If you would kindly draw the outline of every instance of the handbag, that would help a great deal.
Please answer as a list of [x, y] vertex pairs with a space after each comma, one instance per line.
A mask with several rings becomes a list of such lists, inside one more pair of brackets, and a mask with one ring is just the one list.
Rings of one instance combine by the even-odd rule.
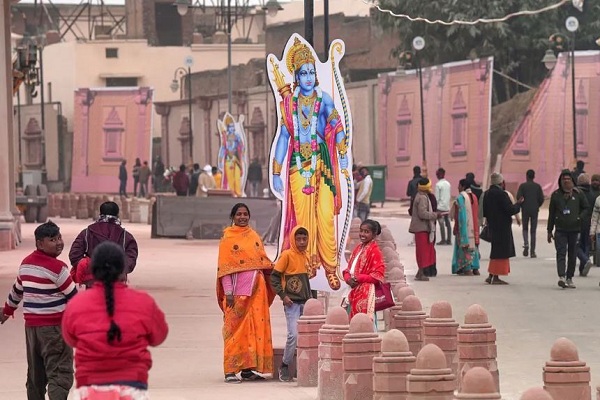
[[491, 232], [488, 225], [487, 224], [482, 227], [482, 228], [479, 235], [480, 239], [485, 241], [487, 242], [491, 242], [492, 238]]
[[390, 283], [384, 282], [380, 282], [375, 285], [375, 311], [381, 311], [392, 307], [396, 304], [393, 297]]

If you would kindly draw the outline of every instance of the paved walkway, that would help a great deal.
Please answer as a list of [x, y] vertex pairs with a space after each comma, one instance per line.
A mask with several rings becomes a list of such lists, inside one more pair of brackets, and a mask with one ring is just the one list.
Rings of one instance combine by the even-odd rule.
[[[589, 278], [576, 279], [577, 290], [560, 290], [556, 285], [553, 248], [542, 241], [546, 230], [540, 229], [538, 260], [515, 258], [512, 263], [512, 272], [507, 280], [512, 284], [505, 287], [484, 285], [482, 278], [450, 276], [451, 246], [438, 247], [438, 264], [441, 275], [429, 282], [410, 282], [428, 310], [432, 302], [439, 299], [449, 300], [454, 308], [456, 319], [461, 322], [466, 308], [477, 301], [489, 311], [491, 321], [498, 330], [498, 357], [503, 400], [517, 400], [521, 392], [530, 386], [541, 385], [542, 367], [549, 356], [551, 343], [560, 336], [567, 336], [577, 343], [581, 358], [591, 366], [594, 378], [600, 377], [600, 349], [597, 328], [600, 324], [600, 315], [596, 309], [600, 292], [598, 285], [600, 269], [593, 269]], [[217, 242], [158, 239], [150, 239], [150, 226], [126, 224], [127, 229], [137, 237], [140, 247], [138, 267], [132, 277], [132, 286], [151, 292], [166, 313], [170, 328], [169, 337], [163, 345], [153, 351], [154, 366], [149, 374], [152, 400], [192, 400], [209, 398], [232, 399], [265, 399], [316, 400], [316, 390], [273, 381], [227, 385], [222, 382], [222, 348], [221, 331], [222, 315], [214, 299], [217, 251]], [[25, 389], [26, 363], [22, 315], [18, 313], [17, 317], [0, 326], [3, 350], [0, 356], [0, 376], [4, 379], [0, 389], [0, 400], [26, 400]], [[33, 249], [33, 224], [24, 224], [23, 229], [25, 241], [18, 250], [1, 254], [0, 260], [0, 298], [4, 298], [9, 289], [21, 259]], [[380, 218], [394, 233], [408, 277], [415, 272], [414, 247], [409, 247], [408, 218]], [[271, 310], [275, 345], [282, 346], [285, 339], [285, 321], [280, 303], [276, 301]], [[57, 219], [67, 244], [63, 260], [67, 259], [68, 246], [87, 221]], [[516, 247], [521, 248], [519, 235], [515, 227]], [[489, 253], [488, 245], [484, 244], [481, 251], [485, 256]]]

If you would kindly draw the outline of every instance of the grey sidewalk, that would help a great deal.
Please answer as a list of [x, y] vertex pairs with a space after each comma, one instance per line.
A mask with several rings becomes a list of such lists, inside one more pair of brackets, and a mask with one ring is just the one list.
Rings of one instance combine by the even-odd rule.
[[[476, 301], [488, 311], [490, 320], [498, 332], [498, 361], [503, 400], [517, 400], [520, 393], [529, 387], [541, 385], [542, 367], [549, 358], [551, 343], [560, 336], [567, 336], [577, 344], [581, 358], [591, 366], [594, 383], [600, 382], [600, 339], [597, 330], [600, 325], [600, 315], [598, 311], [600, 268], [594, 268], [588, 278], [576, 278], [577, 290], [561, 290], [557, 287], [553, 247], [544, 242], [545, 230], [538, 233], [538, 259], [512, 258], [512, 271], [507, 279], [511, 284], [505, 287], [484, 285], [482, 277], [459, 277], [450, 275], [451, 246], [437, 247], [439, 276], [429, 282], [415, 282], [412, 278], [415, 271], [415, 248], [407, 246], [411, 236], [407, 233], [409, 220], [405, 218], [378, 218], [393, 231], [408, 279], [427, 310], [435, 300], [449, 300], [453, 306], [455, 318], [461, 323], [467, 307]], [[150, 387], [152, 400], [192, 400], [212, 398], [222, 399], [316, 400], [316, 390], [273, 381], [261, 382], [246, 382], [240, 385], [226, 385], [222, 378], [222, 343], [221, 334], [222, 314], [215, 301], [217, 242], [158, 239], [150, 239], [149, 225], [125, 224], [127, 230], [137, 237], [140, 248], [140, 257], [137, 269], [131, 277], [133, 286], [151, 292], [166, 313], [170, 328], [169, 337], [163, 345], [152, 350], [154, 365], [150, 373]], [[23, 322], [20, 311], [16, 317], [0, 327], [3, 349], [0, 359], [0, 376], [4, 379], [0, 390], [0, 400], [26, 400], [25, 389], [26, 365]], [[4, 300], [22, 258], [33, 249], [32, 233], [35, 225], [26, 223], [23, 230], [25, 241], [18, 250], [1, 254], [0, 260], [0, 299]], [[277, 299], [271, 309], [274, 341], [276, 346], [282, 346], [285, 340], [285, 320], [280, 303]], [[56, 219], [68, 246], [88, 221]], [[489, 246], [486, 242], [482, 247], [482, 272], [486, 269]], [[521, 246], [519, 230], [514, 226], [514, 235], [518, 254]], [[67, 247], [61, 259], [66, 260]]]

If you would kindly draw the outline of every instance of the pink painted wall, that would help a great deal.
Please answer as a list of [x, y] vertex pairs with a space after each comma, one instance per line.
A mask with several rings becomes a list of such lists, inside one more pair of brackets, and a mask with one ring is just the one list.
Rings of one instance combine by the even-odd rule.
[[[488, 174], [491, 100], [491, 82], [493, 66], [493, 58], [479, 60], [451, 63], [423, 69], [423, 85], [426, 155], [428, 174], [435, 185], [435, 170], [442, 166], [446, 171], [446, 178], [453, 183], [453, 192], [458, 192], [455, 183], [469, 172], [474, 172], [478, 181], [484, 181]], [[382, 74], [379, 79], [379, 112], [380, 126], [377, 162], [388, 166], [388, 176], [386, 188], [387, 197], [393, 199], [406, 198], [406, 187], [412, 176], [412, 168], [416, 165], [423, 166], [419, 85], [418, 75], [413, 71], [407, 71], [406, 76], [396, 73]]]
[[128, 181], [127, 186], [128, 193], [133, 190], [133, 180], [131, 172], [136, 156], [151, 163], [150, 156], [152, 135], [151, 128], [153, 90], [144, 86], [139, 88], [101, 88], [97, 89], [83, 88], [76, 90], [75, 95], [72, 177], [71, 192], [103, 193], [118, 193], [119, 184], [118, 175], [119, 167], [123, 159], [127, 160]]
[[[560, 171], [565, 168], [573, 169], [575, 162], [573, 143], [571, 70], [568, 58], [565, 54], [560, 54], [557, 65], [541, 85], [539, 90], [529, 107], [523, 120], [512, 135], [501, 159], [501, 171], [507, 184], [515, 185], [525, 180], [525, 171], [530, 168], [536, 170], [536, 181], [541, 184], [547, 196], [556, 189]], [[585, 161], [585, 171], [591, 174], [600, 172], [600, 158], [596, 157], [600, 150], [600, 52], [596, 51], [576, 52], [576, 71], [575, 75], [577, 128], [577, 158]]]

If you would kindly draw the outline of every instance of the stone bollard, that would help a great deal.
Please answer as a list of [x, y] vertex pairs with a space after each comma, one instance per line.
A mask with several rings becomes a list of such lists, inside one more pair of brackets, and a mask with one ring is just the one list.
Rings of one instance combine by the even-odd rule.
[[537, 387], [535, 388], [531, 388], [525, 391], [522, 395], [520, 399], [521, 400], [553, 400], [552, 396], [542, 388]]
[[318, 299], [309, 299], [305, 304], [303, 313], [298, 322], [297, 357], [296, 363], [297, 375], [297, 385], [303, 387], [316, 387], [318, 384], [318, 373], [319, 355], [318, 351], [319, 345], [319, 330], [325, 322], [326, 317], [323, 305]]
[[568, 339], [563, 337], [556, 340], [551, 349], [551, 360], [547, 362], [543, 370], [544, 389], [556, 400], [591, 400], [590, 373], [590, 367], [586, 366], [585, 362], [579, 360], [578, 351], [574, 343]]
[[119, 196], [114, 196], [113, 202], [118, 205], [119, 210], [120, 218], [122, 218], [122, 211], [121, 211], [123, 207], [121, 199]]
[[382, 234], [377, 237], [377, 241], [379, 242], [380, 247], [389, 247], [395, 250], [396, 250], [396, 244], [390, 229], [386, 227], [382, 229]]
[[402, 280], [406, 280], [403, 271], [399, 268], [395, 267], [391, 269], [390, 268], [388, 275], [386, 279], [387, 282], [391, 284], [392, 288], [396, 287]]
[[479, 304], [473, 304], [467, 310], [464, 320], [464, 324], [457, 329], [459, 362], [458, 369], [458, 388], [460, 392], [462, 385], [462, 380], [467, 371], [472, 368], [478, 366], [482, 367], [488, 370], [494, 379], [496, 385], [496, 389], [499, 393], [500, 388], [499, 383], [499, 373], [496, 359], [497, 355], [496, 338], [496, 330], [488, 321], [488, 317], [486, 312]]
[[154, 204], [156, 201], [156, 197], [153, 196], [149, 198], [148, 212], [147, 223], [149, 225], [153, 224], [152, 223], [153, 215], [153, 208]]
[[69, 194], [64, 194], [61, 200], [61, 204], [60, 217], [63, 218], [72, 218], [71, 199]]
[[135, 223], [140, 223], [141, 221], [141, 214], [139, 201], [136, 196], [131, 199], [130, 208], [130, 222]]
[[75, 217], [77, 212], [78, 206], [78, 201], [79, 195], [77, 194], [71, 193], [70, 196], [70, 206], [72, 217]]
[[354, 316], [350, 322], [349, 331], [345, 336], [342, 343], [343, 357], [343, 376], [344, 388], [343, 390], [344, 400], [373, 400], [373, 359], [381, 354], [381, 339], [378, 334], [374, 330], [374, 322], [367, 314], [359, 313]]
[[76, 218], [79, 219], [87, 219], [88, 217], [87, 202], [87, 196], [84, 194], [80, 194], [79, 196], [76, 213]]
[[495, 384], [493, 377], [487, 369], [480, 367], [474, 367], [468, 371], [463, 379], [463, 383], [462, 390], [456, 394], [454, 400], [501, 400], [501, 395], [496, 391]]
[[88, 195], [87, 198], [88, 218], [92, 218], [93, 219], [98, 210], [94, 208], [95, 204], [95, 196], [91, 195]]
[[102, 197], [100, 196], [95, 196], [94, 203], [94, 207], [93, 212], [90, 217], [91, 219], [95, 220], [99, 218], [100, 212], [99, 210], [101, 205], [103, 204]]
[[381, 249], [384, 258], [384, 262], [387, 264], [393, 261], [399, 260], [399, 256], [396, 250], [393, 249], [388, 247], [386, 247]]
[[396, 329], [392, 329], [383, 335], [381, 349], [382, 355], [373, 359], [373, 371], [374, 375], [373, 382], [373, 400], [406, 400], [408, 394], [406, 381], [406, 377], [415, 366], [416, 357], [410, 351], [407, 339], [403, 333]]
[[423, 323], [424, 329], [424, 335], [423, 344], [434, 344], [441, 348], [446, 356], [447, 366], [451, 368], [453, 373], [457, 377], [458, 369], [457, 336], [457, 332], [459, 324], [452, 318], [452, 306], [446, 301], [437, 301], [431, 306], [430, 315]]
[[47, 196], [47, 201], [48, 213], [49, 217], [55, 217], [54, 211], [55, 203], [55, 198], [56, 198], [55, 194], [51, 193], [48, 193]]
[[392, 289], [393, 290], [395, 305], [392, 307], [383, 311], [383, 315], [385, 326], [385, 330], [387, 331], [393, 328], [394, 324], [394, 317], [401, 309], [403, 300], [409, 295], [416, 295], [413, 289], [407, 286], [403, 287], [397, 286]]
[[408, 394], [407, 400], [452, 400], [455, 387], [455, 377], [446, 365], [446, 359], [442, 350], [434, 344], [427, 344], [418, 354], [416, 360], [416, 366], [412, 369], [407, 377], [407, 382]]
[[129, 202], [125, 196], [121, 196], [120, 198], [121, 200], [122, 208], [120, 208], [120, 216], [121, 220], [129, 220], [130, 218], [130, 209]]
[[318, 350], [319, 356], [318, 379], [318, 396], [319, 400], [339, 400], [343, 398], [344, 389], [342, 357], [343, 359], [342, 344], [343, 339], [349, 330], [349, 321], [347, 312], [341, 306], [337, 306], [330, 309], [327, 315], [325, 323], [319, 331], [319, 346]]
[[427, 316], [423, 309], [420, 301], [415, 295], [409, 295], [403, 300], [401, 309], [394, 317], [393, 328], [398, 329], [404, 333], [408, 341], [410, 349], [413, 354], [418, 354], [422, 347], [423, 343], [423, 323]]

